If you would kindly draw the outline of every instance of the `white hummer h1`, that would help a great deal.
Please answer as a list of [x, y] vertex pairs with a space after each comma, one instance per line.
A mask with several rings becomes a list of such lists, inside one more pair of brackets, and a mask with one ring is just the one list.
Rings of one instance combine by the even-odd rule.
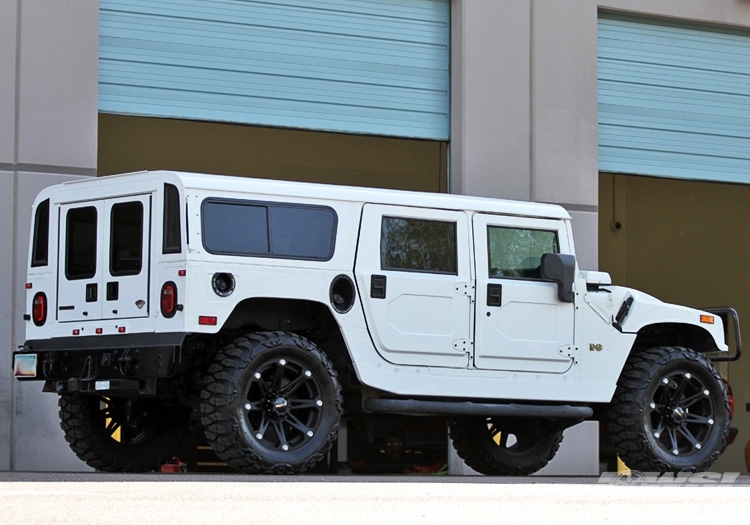
[[725, 327], [733, 325], [736, 351], [741, 351], [736, 313], [728, 308], [703, 311], [667, 304], [636, 290], [613, 286], [605, 273], [580, 271], [575, 260], [570, 215], [560, 206], [462, 196], [395, 191], [158, 171], [70, 182], [44, 189], [35, 200], [27, 282], [26, 342], [13, 356], [17, 379], [44, 381], [44, 391], [58, 393], [61, 424], [72, 450], [91, 467], [106, 471], [151, 471], [170, 458], [185, 435], [192, 412], [198, 411], [208, 442], [232, 468], [249, 473], [301, 473], [322, 459], [334, 442], [344, 410], [446, 417], [455, 450], [471, 467], [484, 474], [527, 474], [540, 469], [556, 454], [565, 428], [592, 417], [606, 422], [616, 450], [631, 468], [653, 471], [693, 471], [707, 468], [727, 447], [731, 418], [727, 386], [705, 354], [713, 352], [728, 361]]

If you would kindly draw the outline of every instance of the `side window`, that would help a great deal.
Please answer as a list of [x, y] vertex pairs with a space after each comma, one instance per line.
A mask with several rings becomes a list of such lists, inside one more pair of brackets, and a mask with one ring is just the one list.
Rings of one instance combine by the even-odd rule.
[[293, 258], [307, 258], [319, 260], [326, 260], [333, 256], [333, 233], [335, 229], [335, 215], [330, 208], [317, 207], [271, 206], [270, 210], [271, 250], [274, 255]]
[[540, 267], [541, 263], [541, 256], [546, 253], [559, 253], [559, 247], [557, 233], [553, 231], [514, 228], [506, 227], [488, 226], [489, 278], [503, 278], [507, 277], [516, 278], [541, 279]]
[[169, 184], [164, 184], [164, 205], [163, 228], [163, 247], [162, 252], [165, 254], [181, 253], [181, 236], [179, 192], [175, 185]]
[[381, 257], [381, 269], [386, 270], [418, 271], [423, 272], [457, 275], [456, 228], [456, 223], [444, 221], [391, 217], [383, 217], [381, 225], [380, 251]]
[[32, 267], [46, 266], [48, 263], [49, 224], [49, 213], [50, 201], [47, 199], [39, 204], [35, 212], [33, 231], [32, 253], [31, 262]]
[[212, 253], [222, 254], [325, 261], [330, 259], [334, 253], [337, 218], [335, 211], [330, 207], [244, 201], [209, 199], [202, 204], [203, 243], [206, 249]]
[[67, 214], [66, 221], [65, 272], [67, 279], [72, 280], [93, 278], [96, 273], [97, 227], [97, 211], [94, 206], [70, 209]]
[[206, 248], [209, 252], [231, 254], [267, 254], [269, 249], [267, 210], [265, 206], [259, 206], [237, 203], [208, 201], [203, 206], [203, 239]]
[[140, 273], [142, 267], [143, 229], [143, 206], [141, 202], [135, 201], [134, 202], [116, 203], [111, 210], [110, 267], [110, 274], [114, 276], [136, 275]]

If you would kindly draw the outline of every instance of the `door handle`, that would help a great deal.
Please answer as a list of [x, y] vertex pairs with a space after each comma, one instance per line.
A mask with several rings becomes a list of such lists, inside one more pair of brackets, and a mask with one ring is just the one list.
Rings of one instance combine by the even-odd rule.
[[96, 302], [98, 297], [98, 283], [90, 283], [86, 285], [85, 292], [85, 302]]
[[106, 284], [106, 300], [109, 301], [117, 300], [119, 296], [119, 284], [117, 281], [113, 281]]
[[488, 284], [487, 289], [487, 306], [499, 307], [502, 306], [502, 285], [498, 284]]
[[371, 298], [380, 299], [386, 298], [386, 287], [387, 281], [386, 276], [382, 275], [372, 275], [371, 280]]

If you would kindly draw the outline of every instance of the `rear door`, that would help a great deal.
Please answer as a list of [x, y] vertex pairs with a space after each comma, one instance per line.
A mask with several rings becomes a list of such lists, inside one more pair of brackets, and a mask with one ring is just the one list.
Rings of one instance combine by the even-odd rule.
[[76, 321], [144, 317], [148, 315], [150, 220], [151, 201], [148, 194], [64, 205], [60, 209], [60, 224], [57, 317], [59, 321]]
[[364, 206], [355, 273], [373, 343], [383, 358], [395, 364], [464, 368], [468, 366], [471, 347], [472, 285], [469, 229], [467, 214], [460, 212], [368, 204]]

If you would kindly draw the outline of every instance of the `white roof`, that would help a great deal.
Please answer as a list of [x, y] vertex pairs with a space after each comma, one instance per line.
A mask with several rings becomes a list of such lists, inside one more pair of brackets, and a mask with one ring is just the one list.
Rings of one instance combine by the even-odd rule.
[[568, 212], [559, 205], [450, 194], [409, 191], [303, 182], [296, 182], [221, 175], [214, 175], [160, 170], [156, 171], [146, 171], [71, 181], [62, 184], [65, 193], [88, 187], [88, 189], [116, 186], [120, 189], [132, 185], [141, 192], [156, 183], [170, 182], [180, 185], [186, 190], [216, 191], [286, 196], [306, 198], [318, 198], [330, 201], [347, 201], [405, 206], [414, 206], [454, 210], [465, 210], [523, 216], [530, 216], [557, 219], [570, 219]]

